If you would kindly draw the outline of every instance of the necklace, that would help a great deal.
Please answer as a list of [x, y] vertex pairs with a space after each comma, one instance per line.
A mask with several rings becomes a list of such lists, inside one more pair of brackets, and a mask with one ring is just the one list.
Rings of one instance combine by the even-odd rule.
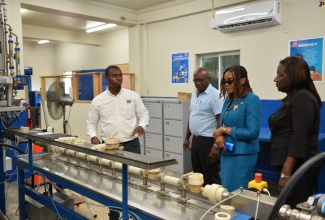
[[228, 112], [231, 108], [233, 108], [234, 105], [237, 100], [238, 99], [232, 99], [232, 100], [229, 105], [227, 109]]

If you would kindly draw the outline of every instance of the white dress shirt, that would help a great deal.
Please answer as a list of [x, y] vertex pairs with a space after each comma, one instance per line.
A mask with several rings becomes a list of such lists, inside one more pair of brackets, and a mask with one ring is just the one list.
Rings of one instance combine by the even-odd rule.
[[[136, 92], [122, 88], [120, 92], [116, 96], [111, 93], [108, 89], [97, 96], [92, 100], [87, 120], [87, 135], [91, 138], [97, 135], [97, 125], [99, 121], [101, 129], [101, 134], [99, 138], [103, 140], [110, 137], [119, 138], [121, 142], [129, 141], [135, 139], [138, 135], [132, 136], [131, 135], [137, 126], [140, 126], [144, 128], [144, 131], [147, 127], [149, 122], [149, 114], [140, 97]], [[137, 124], [137, 117], [139, 122]]]

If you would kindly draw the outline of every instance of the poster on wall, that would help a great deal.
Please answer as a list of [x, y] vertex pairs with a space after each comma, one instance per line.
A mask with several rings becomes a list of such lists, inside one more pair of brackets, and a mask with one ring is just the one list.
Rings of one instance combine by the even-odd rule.
[[312, 80], [315, 82], [318, 82], [323, 81], [323, 48], [323, 37], [319, 37], [321, 38], [314, 38], [298, 40], [294, 40], [290, 41], [290, 56], [299, 56], [301, 57], [308, 63]]
[[189, 79], [188, 75], [189, 65], [189, 54], [188, 52], [185, 52], [181, 53], [176, 53], [172, 54], [172, 59], [171, 80], [172, 84], [181, 84], [188, 83], [188, 79]]

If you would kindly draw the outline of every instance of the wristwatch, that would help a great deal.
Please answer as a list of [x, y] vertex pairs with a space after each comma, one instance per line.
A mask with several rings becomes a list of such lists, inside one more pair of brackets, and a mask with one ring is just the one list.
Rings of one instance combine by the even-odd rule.
[[292, 176], [289, 176], [285, 175], [282, 171], [280, 177], [283, 179], [287, 179], [291, 177]]
[[225, 133], [226, 131], [226, 127], [224, 125], [222, 128], [222, 132]]

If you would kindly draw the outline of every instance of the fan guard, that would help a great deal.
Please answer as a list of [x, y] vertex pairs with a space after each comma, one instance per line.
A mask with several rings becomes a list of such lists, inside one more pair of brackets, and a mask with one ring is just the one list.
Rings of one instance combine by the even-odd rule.
[[60, 102], [60, 98], [65, 96], [65, 86], [64, 82], [55, 82], [50, 85], [48, 90], [47, 93], [47, 106], [49, 114], [52, 119], [56, 120], [60, 119], [63, 115], [63, 110], [62, 106]]

